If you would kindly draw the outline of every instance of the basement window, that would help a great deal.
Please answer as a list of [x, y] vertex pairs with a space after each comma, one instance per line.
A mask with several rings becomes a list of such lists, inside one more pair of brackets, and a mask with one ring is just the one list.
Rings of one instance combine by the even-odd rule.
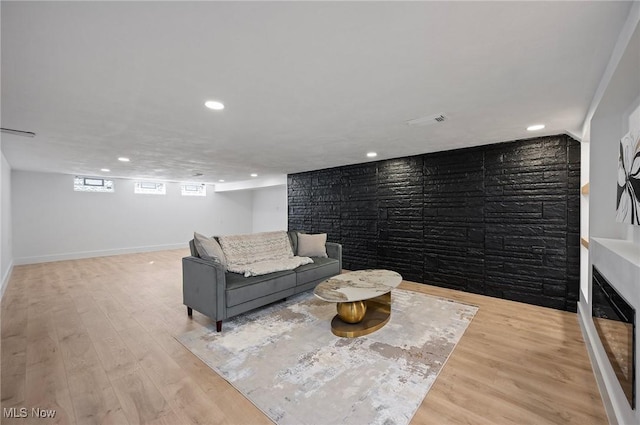
[[134, 189], [134, 194], [151, 194], [166, 195], [166, 184], [157, 182], [135, 182]]
[[74, 176], [74, 191], [91, 192], [114, 192], [114, 187], [113, 180], [109, 180], [100, 178]]
[[206, 184], [181, 184], [181, 192], [182, 196], [202, 196], [202, 197], [206, 196]]

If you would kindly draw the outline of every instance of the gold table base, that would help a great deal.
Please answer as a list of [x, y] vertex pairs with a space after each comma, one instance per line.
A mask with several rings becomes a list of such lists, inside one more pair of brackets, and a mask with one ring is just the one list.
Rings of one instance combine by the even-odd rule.
[[341, 319], [338, 314], [332, 319], [331, 326], [332, 333], [337, 336], [350, 338], [367, 335], [383, 327], [389, 321], [391, 312], [391, 292], [379, 296], [365, 301], [366, 305], [366, 312], [363, 319], [356, 323], [347, 323]]

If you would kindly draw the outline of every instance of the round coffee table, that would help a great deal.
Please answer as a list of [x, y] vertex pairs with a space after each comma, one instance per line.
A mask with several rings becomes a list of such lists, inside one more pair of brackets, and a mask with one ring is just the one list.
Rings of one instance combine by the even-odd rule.
[[337, 303], [337, 314], [331, 322], [331, 329], [335, 335], [343, 337], [355, 337], [369, 334], [383, 327], [390, 320], [391, 306], [391, 290], [400, 284], [402, 277], [399, 273], [387, 270], [360, 270], [335, 276], [318, 284], [314, 290], [314, 295], [324, 301]]

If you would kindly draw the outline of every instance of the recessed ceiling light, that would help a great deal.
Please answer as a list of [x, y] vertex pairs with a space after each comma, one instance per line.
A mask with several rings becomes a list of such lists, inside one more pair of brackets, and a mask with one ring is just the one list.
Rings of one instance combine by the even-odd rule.
[[130, 162], [130, 159], [126, 157], [119, 157], [118, 160], [122, 162]]
[[210, 109], [216, 110], [220, 110], [224, 109], [224, 104], [218, 101], [217, 101], [210, 100], [205, 102], [205, 106]]
[[537, 125], [532, 125], [528, 127], [527, 128], [528, 131], [535, 131], [540, 130], [545, 128], [545, 125], [543, 124], [535, 124]]
[[366, 155], [367, 157], [372, 158], [376, 157], [377, 155], [377, 153], [375, 152], [368, 152]]
[[226, 181], [224, 179], [220, 179], [219, 182], [221, 182], [221, 183]]
[[111, 170], [107, 168], [102, 168], [101, 171], [104, 172], [110, 172]]
[[258, 177], [258, 174], [254, 173], [253, 173], [249, 176], [254, 177]]

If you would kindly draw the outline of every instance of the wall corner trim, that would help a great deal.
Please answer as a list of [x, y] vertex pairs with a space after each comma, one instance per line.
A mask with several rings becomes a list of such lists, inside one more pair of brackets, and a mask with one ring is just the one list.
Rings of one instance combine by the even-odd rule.
[[568, 130], [565, 130], [564, 133], [565, 134], [568, 136], [581, 143], [583, 142], [583, 135], [578, 135], [576, 132]]
[[12, 274], [13, 268], [13, 261], [11, 261], [4, 276], [2, 278], [0, 289], [0, 301], [3, 297], [5, 292]]

